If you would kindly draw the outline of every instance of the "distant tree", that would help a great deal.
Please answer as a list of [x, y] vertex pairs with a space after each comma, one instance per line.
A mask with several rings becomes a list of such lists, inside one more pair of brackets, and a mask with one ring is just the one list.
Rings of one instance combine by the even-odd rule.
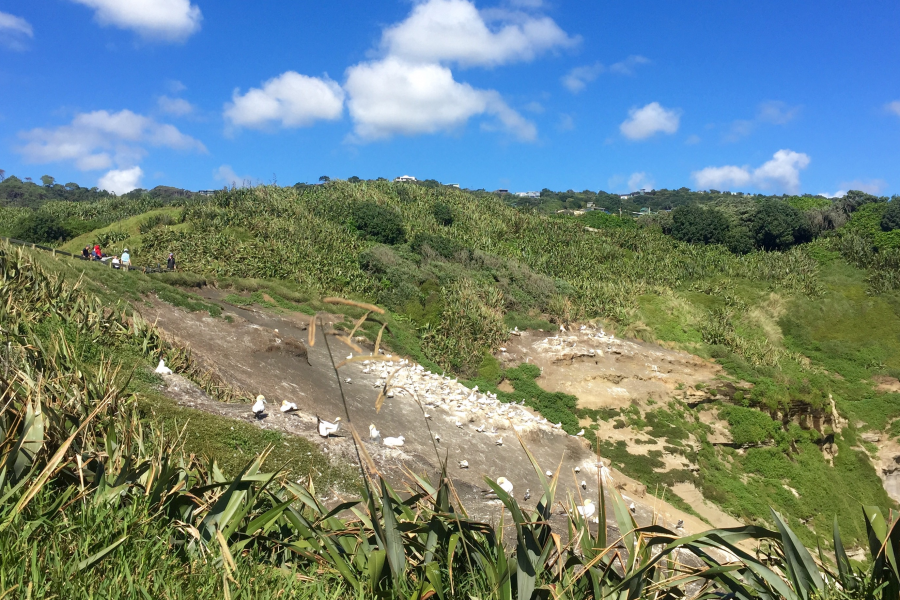
[[757, 247], [767, 250], [785, 250], [796, 244], [802, 243], [809, 240], [811, 236], [809, 227], [805, 215], [785, 202], [774, 200], [766, 200], [758, 205], [752, 220], [752, 231]]
[[55, 178], [49, 175], [44, 175], [39, 178], [45, 187], [52, 187], [55, 182]]
[[892, 231], [900, 228], [900, 197], [894, 196], [888, 204], [888, 206], [883, 215], [881, 222], [881, 227], [883, 231]]
[[4, 169], [0, 169], [0, 181], [2, 181], [5, 179], [5, 175], [6, 173]]
[[33, 182], [32, 178], [30, 177], [25, 177], [24, 180], [28, 182]]
[[726, 235], [730, 227], [728, 220], [721, 212], [715, 209], [706, 209], [696, 204], [689, 204], [675, 209], [672, 214], [672, 236], [679, 240], [692, 243], [715, 244], [724, 243]]
[[362, 180], [357, 176], [351, 176], [348, 180], [348, 182], [353, 183], [358, 183]]
[[391, 245], [400, 244], [405, 241], [405, 234], [402, 219], [399, 213], [391, 209], [377, 205], [373, 202], [365, 202], [354, 205], [352, 215], [353, 224], [357, 230], [378, 242]]
[[319, 177], [318, 181], [323, 183], [328, 182], [331, 180], [329, 176], [324, 175]]
[[35, 211], [20, 220], [15, 228], [11, 233], [11, 237], [34, 243], [52, 243], [68, 237], [68, 232], [58, 218], [52, 215], [42, 212]]

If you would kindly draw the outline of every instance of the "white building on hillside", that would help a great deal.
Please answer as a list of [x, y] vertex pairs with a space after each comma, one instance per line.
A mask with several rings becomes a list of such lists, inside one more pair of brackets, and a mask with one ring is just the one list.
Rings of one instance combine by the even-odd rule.
[[417, 180], [414, 176], [405, 175], [395, 178], [394, 182], [416, 182]]

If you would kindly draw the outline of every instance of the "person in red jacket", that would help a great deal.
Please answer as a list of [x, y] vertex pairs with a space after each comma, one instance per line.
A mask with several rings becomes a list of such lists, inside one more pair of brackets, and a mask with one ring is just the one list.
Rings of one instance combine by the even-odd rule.
[[99, 244], [95, 244], [94, 248], [94, 252], [95, 260], [101, 260], [103, 256], [100, 245]]

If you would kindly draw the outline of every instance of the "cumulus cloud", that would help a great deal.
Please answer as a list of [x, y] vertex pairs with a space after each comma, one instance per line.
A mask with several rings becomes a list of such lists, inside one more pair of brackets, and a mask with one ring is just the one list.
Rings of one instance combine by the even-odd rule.
[[628, 180], [628, 186], [631, 190], [652, 189], [654, 185], [653, 179], [645, 172], [636, 172], [631, 174]]
[[345, 87], [349, 95], [348, 107], [355, 124], [355, 133], [364, 140], [382, 139], [395, 134], [412, 135], [457, 129], [475, 115], [486, 114], [495, 116], [502, 127], [524, 140], [534, 139], [536, 131], [533, 125], [507, 106], [496, 91], [478, 90], [467, 84], [455, 81], [449, 68], [441, 65], [409, 63], [397, 57], [389, 57], [383, 60], [360, 64], [349, 68]]
[[890, 112], [900, 117], [900, 101], [894, 101], [886, 104], [885, 108]]
[[26, 46], [25, 41], [34, 37], [33, 29], [30, 23], [23, 18], [7, 13], [0, 11], [0, 44], [14, 50], [26, 50]]
[[182, 41], [200, 29], [202, 15], [199, 7], [190, 3], [190, 0], [71, 0], [95, 10], [95, 18], [102, 25], [109, 25], [135, 31], [147, 40]]
[[239, 177], [230, 165], [222, 165], [213, 171], [213, 177], [215, 181], [223, 183], [224, 186], [249, 187], [251, 180], [250, 176]]
[[224, 116], [233, 125], [239, 127], [262, 128], [275, 123], [288, 128], [308, 126], [318, 120], [335, 120], [340, 118], [343, 112], [344, 92], [337, 83], [327, 78], [323, 79], [302, 75], [293, 71], [289, 71], [265, 82], [261, 88], [252, 88], [242, 95], [237, 89], [233, 94], [232, 102], [225, 105]]
[[641, 65], [648, 64], [651, 62], [648, 58], [640, 55], [632, 55], [622, 61], [613, 64], [609, 67], [610, 72], [626, 75], [633, 75], [636, 68]]
[[741, 167], [737, 166], [708, 167], [692, 174], [698, 188], [703, 189], [713, 188], [718, 189], [751, 185], [767, 189], [782, 190], [791, 193], [798, 193], [800, 186], [800, 171], [806, 168], [810, 162], [809, 156], [803, 153], [799, 153], [785, 149], [776, 152], [772, 159], [755, 169], [745, 166]]
[[117, 169], [109, 171], [99, 179], [98, 184], [99, 188], [118, 194], [123, 194], [140, 187], [141, 179], [143, 175], [143, 171], [140, 167], [136, 166], [128, 169]]
[[632, 108], [629, 112], [629, 117], [620, 126], [621, 133], [626, 137], [632, 140], [641, 140], [646, 139], [657, 133], [675, 134], [679, 127], [681, 110], [675, 109], [666, 109], [657, 102], [653, 102], [641, 108]]
[[579, 38], [569, 37], [551, 18], [520, 11], [497, 10], [480, 12], [470, 0], [428, 0], [415, 6], [407, 19], [383, 31], [381, 46], [384, 53], [411, 62], [434, 63], [455, 62], [462, 66], [495, 66], [516, 61], [529, 61], [539, 54], [553, 48], [575, 46]]
[[875, 195], [880, 195], [887, 187], [887, 182], [882, 179], [863, 180], [857, 179], [855, 180], [841, 182], [839, 186], [842, 190], [856, 190]]
[[593, 81], [600, 75], [608, 71], [614, 73], [625, 75], [633, 75], [636, 67], [643, 64], [647, 64], [652, 61], [640, 55], [633, 55], [622, 61], [612, 64], [608, 69], [600, 62], [589, 65], [576, 67], [571, 70], [561, 78], [561, 82], [567, 89], [573, 93], [577, 93], [583, 90], [587, 84]]
[[582, 66], [574, 68], [561, 78], [562, 83], [567, 89], [573, 93], [577, 93], [583, 90], [589, 82], [594, 80], [605, 71], [604, 65], [598, 62], [593, 65]]
[[801, 111], [801, 106], [791, 106], [781, 101], [768, 101], [760, 104], [754, 119], [742, 119], [733, 121], [723, 138], [725, 142], [735, 142], [750, 135], [762, 124], [785, 125], [797, 117]]
[[30, 163], [72, 162], [79, 170], [87, 171], [110, 168], [114, 164], [121, 168], [134, 166], [146, 154], [145, 145], [188, 151], [206, 152], [204, 145], [199, 141], [181, 132], [170, 124], [159, 123], [148, 117], [126, 110], [115, 112], [101, 110], [77, 114], [70, 124], [52, 129], [38, 128], [18, 133], [24, 143], [16, 150]]
[[189, 102], [181, 98], [171, 98], [165, 95], [158, 98], [157, 102], [160, 111], [164, 113], [176, 116], [186, 116], [194, 111], [194, 106]]

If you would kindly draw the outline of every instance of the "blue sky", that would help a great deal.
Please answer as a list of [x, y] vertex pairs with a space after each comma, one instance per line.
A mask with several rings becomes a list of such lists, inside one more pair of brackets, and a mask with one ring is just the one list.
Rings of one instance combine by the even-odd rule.
[[900, 2], [794, 2], [493, 0], [250, 2], [243, 0], [0, 0], [0, 166], [6, 173], [103, 187], [118, 192], [163, 184], [202, 190], [238, 182], [313, 182], [322, 174], [334, 178], [412, 175], [475, 188], [606, 190], [616, 192], [652, 187], [836, 194], [851, 188], [887, 195], [900, 192], [900, 46], [896, 42]]

